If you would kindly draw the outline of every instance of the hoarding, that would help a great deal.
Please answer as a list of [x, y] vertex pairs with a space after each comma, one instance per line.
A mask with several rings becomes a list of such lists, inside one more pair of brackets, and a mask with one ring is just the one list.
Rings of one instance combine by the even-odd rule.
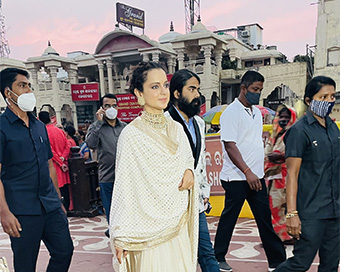
[[71, 84], [72, 101], [98, 101], [99, 99], [99, 84], [97, 83], [85, 83], [83, 84]]
[[117, 22], [122, 24], [127, 25], [138, 27], [144, 29], [145, 27], [145, 22], [144, 15], [145, 17], [145, 12], [141, 10], [118, 2], [116, 4], [116, 12]]
[[143, 108], [138, 104], [136, 96], [131, 94], [119, 94], [117, 95], [116, 95], [118, 102], [117, 100], [118, 108], [118, 113], [117, 117], [122, 121], [126, 122], [130, 122], [136, 118], [137, 117], [138, 117]]

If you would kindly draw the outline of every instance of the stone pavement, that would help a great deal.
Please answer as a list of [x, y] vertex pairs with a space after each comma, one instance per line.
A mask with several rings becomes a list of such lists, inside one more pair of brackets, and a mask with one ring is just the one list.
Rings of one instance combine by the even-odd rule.
[[[70, 272], [107, 272], [112, 271], [111, 260], [111, 251], [109, 243], [109, 239], [105, 237], [104, 233], [107, 227], [105, 217], [103, 216], [98, 216], [93, 218], [69, 218], [71, 234], [74, 242], [75, 249]], [[239, 219], [235, 229], [229, 252], [227, 256], [227, 261], [233, 268], [233, 272], [263, 272], [267, 271], [267, 264], [263, 248], [262, 249], [257, 228], [254, 219]], [[12, 254], [10, 246], [10, 241], [7, 235], [0, 230], [0, 256], [5, 256], [9, 265], [11, 271], [13, 271], [12, 258]], [[37, 271], [40, 272], [46, 271], [47, 262], [49, 258], [48, 253], [44, 245], [42, 244], [37, 266]], [[208, 217], [209, 228], [212, 240], [214, 241], [219, 217]], [[318, 260], [317, 257], [309, 271], [313, 272], [317, 271]], [[288, 256], [291, 256], [292, 246], [288, 246], [287, 249]], [[198, 267], [197, 272], [201, 271]]]

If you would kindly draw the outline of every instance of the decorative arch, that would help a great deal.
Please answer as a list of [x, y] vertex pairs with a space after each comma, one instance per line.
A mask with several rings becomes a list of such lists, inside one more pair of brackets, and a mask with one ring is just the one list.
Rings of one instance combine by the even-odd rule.
[[115, 30], [105, 35], [99, 42], [95, 50], [95, 54], [101, 54], [113, 52], [118, 52], [132, 50], [137, 50], [142, 48], [146, 48], [153, 47], [152, 41], [147, 39], [142, 36], [139, 36], [133, 33], [129, 33], [124, 31], [119, 30]]

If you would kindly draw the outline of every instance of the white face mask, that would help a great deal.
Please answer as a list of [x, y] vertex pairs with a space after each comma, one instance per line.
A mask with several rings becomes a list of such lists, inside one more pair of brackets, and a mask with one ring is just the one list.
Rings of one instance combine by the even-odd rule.
[[111, 107], [112, 108], [107, 109], [105, 112], [106, 117], [110, 120], [112, 120], [116, 119], [117, 115], [117, 111], [116, 109]]
[[17, 102], [16, 102], [11, 99], [21, 110], [25, 112], [29, 112], [33, 111], [35, 106], [36, 106], [36, 99], [33, 93], [26, 93], [22, 94], [19, 96], [16, 94], [11, 90], [8, 90], [16, 96], [18, 97]]

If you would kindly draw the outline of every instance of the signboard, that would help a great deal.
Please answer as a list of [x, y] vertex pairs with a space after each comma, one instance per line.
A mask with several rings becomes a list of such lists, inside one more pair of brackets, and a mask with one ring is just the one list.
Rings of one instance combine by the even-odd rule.
[[72, 101], [98, 101], [99, 99], [99, 84], [97, 83], [86, 83], [84, 84], [71, 84]]
[[136, 118], [137, 117], [138, 117], [143, 108], [138, 104], [136, 96], [131, 94], [118, 94], [116, 95], [118, 102], [117, 100], [118, 108], [118, 113], [117, 117], [122, 121], [126, 122], [130, 122]]
[[122, 24], [127, 25], [138, 27], [144, 29], [145, 27], [145, 22], [144, 15], [145, 15], [144, 11], [132, 7], [118, 2], [116, 4], [116, 14], [117, 22]]
[[222, 148], [220, 140], [220, 136], [215, 134], [214, 136], [206, 135], [206, 141], [205, 139], [206, 147], [206, 167], [208, 182], [211, 186], [211, 195], [213, 196], [220, 195], [224, 195], [225, 191], [221, 185], [220, 178], [220, 172], [222, 168], [223, 162], [223, 157]]

